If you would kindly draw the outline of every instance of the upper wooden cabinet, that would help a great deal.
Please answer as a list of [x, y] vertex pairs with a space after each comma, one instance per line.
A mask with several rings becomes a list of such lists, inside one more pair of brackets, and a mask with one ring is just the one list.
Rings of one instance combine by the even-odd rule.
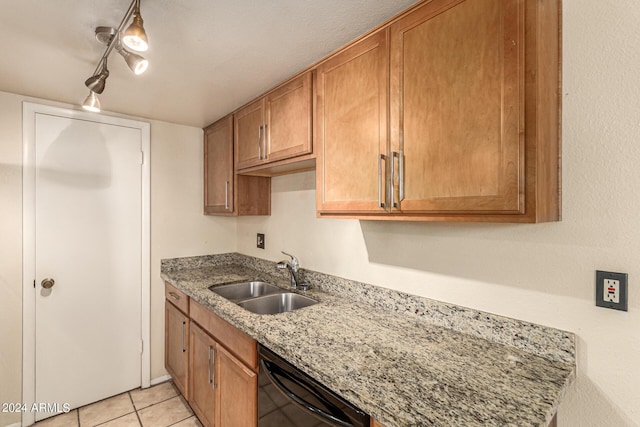
[[204, 214], [226, 214], [233, 215], [234, 211], [234, 181], [233, 158], [233, 117], [230, 115], [204, 129], [204, 175], [205, 181], [204, 190]]
[[423, 220], [517, 222], [551, 221], [560, 219], [559, 125], [560, 121], [560, 9], [556, 0], [527, 1], [519, 0], [436, 0], [420, 4], [371, 35], [351, 45], [318, 65], [316, 133], [318, 216]]
[[320, 212], [360, 212], [365, 213], [384, 212], [385, 207], [386, 179], [384, 174], [388, 147], [387, 124], [388, 60], [387, 29], [370, 36], [319, 65], [316, 71], [316, 114], [315, 127], [316, 151], [317, 207]]
[[315, 134], [317, 145], [316, 155], [317, 205], [320, 212], [379, 212], [385, 209], [384, 199], [386, 180], [384, 174], [388, 149], [387, 126], [387, 94], [389, 86], [387, 29], [370, 36], [319, 65], [316, 71], [316, 121]]
[[233, 116], [229, 115], [204, 129], [204, 213], [208, 215], [270, 215], [270, 178], [253, 176], [239, 176], [235, 173], [233, 155], [234, 151], [233, 136]]
[[309, 71], [291, 80], [237, 111], [234, 115], [235, 147], [236, 151], [235, 164], [236, 170], [240, 173], [258, 170], [265, 164], [281, 163], [294, 158], [312, 153], [311, 123], [312, 109], [312, 73]]
[[390, 106], [392, 155], [397, 172], [394, 176], [393, 206], [404, 212], [424, 211], [463, 212], [493, 211], [518, 214], [524, 212], [524, 125], [524, 68], [521, 63], [524, 51], [524, 3], [511, 0], [466, 0], [429, 3], [390, 26], [391, 54], [391, 102]]
[[264, 146], [264, 142], [263, 131], [265, 123], [264, 116], [264, 97], [245, 107], [234, 114], [234, 127], [236, 155], [235, 158], [235, 166], [238, 170], [256, 165], [262, 162]]

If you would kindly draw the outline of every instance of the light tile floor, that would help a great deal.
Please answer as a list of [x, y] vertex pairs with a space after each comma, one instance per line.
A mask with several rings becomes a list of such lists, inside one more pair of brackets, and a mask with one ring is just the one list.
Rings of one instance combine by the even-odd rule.
[[38, 427], [92, 427], [96, 426], [107, 427], [202, 427], [189, 406], [170, 381], [145, 389], [137, 389], [73, 410], [68, 413], [49, 418], [35, 424]]

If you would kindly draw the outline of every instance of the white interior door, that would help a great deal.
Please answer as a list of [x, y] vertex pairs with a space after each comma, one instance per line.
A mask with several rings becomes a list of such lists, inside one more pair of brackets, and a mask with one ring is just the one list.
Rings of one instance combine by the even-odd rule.
[[[142, 214], [141, 129], [36, 113], [35, 120], [35, 402], [67, 404], [74, 408], [141, 386], [141, 303], [142, 273], [141, 256]], [[47, 290], [41, 285], [48, 277], [56, 282]], [[35, 415], [37, 421], [53, 414], [38, 411]]]

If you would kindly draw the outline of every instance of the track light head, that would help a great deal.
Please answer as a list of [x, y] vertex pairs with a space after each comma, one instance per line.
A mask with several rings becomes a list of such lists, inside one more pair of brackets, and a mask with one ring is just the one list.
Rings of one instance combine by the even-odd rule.
[[137, 75], [144, 73], [148, 67], [149, 63], [144, 57], [135, 53], [129, 51], [124, 48], [121, 45], [116, 47], [117, 51], [122, 55], [130, 69]]
[[103, 67], [100, 73], [93, 76], [89, 78], [85, 81], [85, 85], [93, 92], [97, 94], [101, 94], [104, 90], [106, 82], [106, 80], [109, 76], [109, 72], [106, 66], [106, 59], [103, 66]]
[[83, 104], [82, 107], [84, 109], [91, 112], [99, 112], [101, 111], [101, 107], [100, 102], [95, 92], [91, 91], [90, 91], [89, 95], [88, 95]]
[[140, 13], [139, 7], [136, 7], [134, 15], [133, 21], [124, 33], [122, 39], [123, 43], [128, 47], [136, 51], [143, 52], [148, 50], [148, 41], [146, 33], [143, 26], [143, 20]]

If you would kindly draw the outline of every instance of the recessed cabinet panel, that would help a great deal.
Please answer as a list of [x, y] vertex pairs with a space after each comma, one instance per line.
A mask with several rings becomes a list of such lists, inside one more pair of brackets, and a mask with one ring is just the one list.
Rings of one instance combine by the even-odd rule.
[[494, 211], [498, 213], [519, 213], [524, 211], [524, 63], [524, 36], [523, 3], [511, 0], [468, 0], [429, 3], [391, 26], [391, 142], [396, 171], [393, 183], [396, 204], [402, 212], [471, 212]]
[[236, 159], [235, 164], [237, 170], [256, 165], [260, 163], [265, 153], [264, 140], [264, 99], [260, 99], [237, 112], [234, 116], [234, 133], [236, 152]]
[[189, 329], [190, 323], [188, 317], [177, 309], [173, 304], [165, 300], [165, 367], [171, 376], [174, 383], [186, 398], [188, 395], [188, 371]]
[[216, 361], [217, 343], [200, 328], [194, 323], [191, 328], [190, 337], [190, 363], [191, 369], [189, 403], [192, 408], [204, 426], [205, 427], [212, 427], [216, 425], [218, 390], [218, 368]]
[[233, 161], [233, 141], [232, 134], [233, 119], [230, 115], [205, 129], [204, 152], [205, 170], [205, 199], [204, 208], [205, 214], [232, 214], [234, 210], [234, 184]]
[[317, 104], [315, 130], [318, 144], [317, 161], [317, 207], [320, 212], [344, 211], [355, 212], [385, 212], [387, 156], [387, 131], [388, 51], [386, 30], [367, 38], [320, 65], [317, 70]]
[[267, 145], [265, 160], [271, 162], [310, 153], [312, 152], [311, 100], [312, 92], [312, 84], [311, 73], [309, 72], [268, 94], [265, 98], [266, 126]]
[[219, 346], [218, 359], [219, 369], [218, 369], [220, 393], [219, 400], [220, 398], [220, 426], [247, 427], [255, 427], [257, 424], [257, 392], [258, 388], [257, 383], [257, 374], [245, 366], [232, 355], [223, 348]]

